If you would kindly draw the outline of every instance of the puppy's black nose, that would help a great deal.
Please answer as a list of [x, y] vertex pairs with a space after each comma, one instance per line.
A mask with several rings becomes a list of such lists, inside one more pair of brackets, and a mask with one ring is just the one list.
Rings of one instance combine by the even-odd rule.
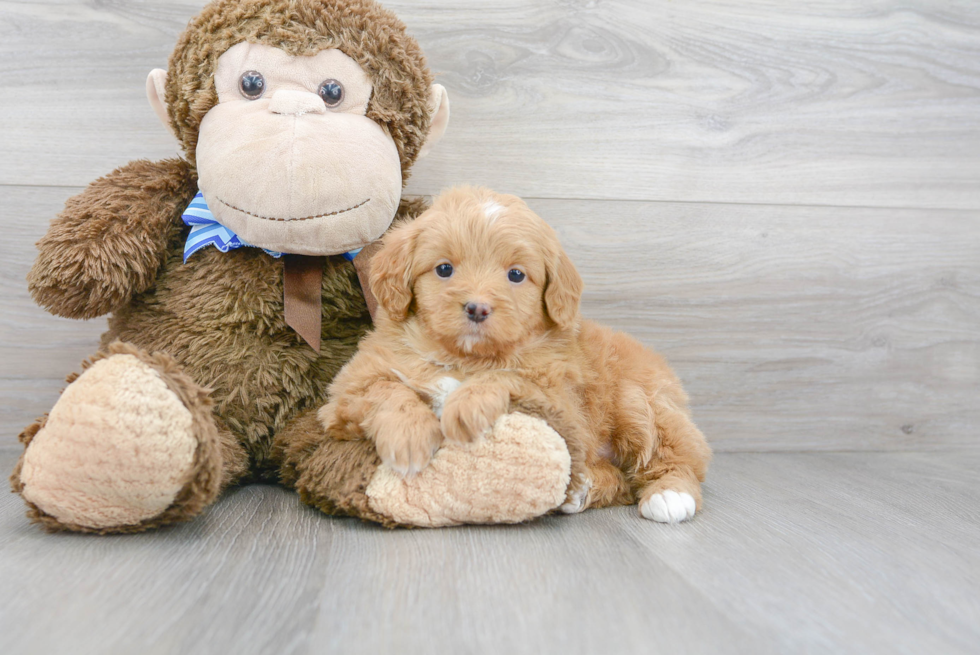
[[484, 321], [489, 316], [493, 309], [487, 304], [481, 303], [470, 302], [463, 306], [469, 320], [479, 323]]

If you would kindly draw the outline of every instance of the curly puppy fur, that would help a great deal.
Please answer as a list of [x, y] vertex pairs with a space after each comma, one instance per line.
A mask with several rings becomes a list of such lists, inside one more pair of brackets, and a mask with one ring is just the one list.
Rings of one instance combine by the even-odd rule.
[[382, 460], [406, 475], [422, 469], [445, 439], [464, 442], [479, 439], [502, 413], [525, 408], [544, 416], [567, 441], [573, 464], [573, 478], [564, 511], [580, 511], [586, 507], [639, 502], [642, 508], [657, 494], [688, 494], [692, 500], [688, 514], [673, 514], [657, 520], [684, 520], [701, 502], [700, 486], [711, 454], [707, 443], [690, 418], [685, 391], [665, 361], [632, 338], [580, 318], [581, 277], [561, 247], [554, 231], [519, 199], [478, 188], [457, 188], [442, 195], [415, 221], [390, 232], [372, 266], [371, 285], [380, 307], [376, 329], [361, 343], [357, 355], [340, 372], [330, 387], [330, 403], [320, 411], [320, 419], [334, 439], [373, 439]]

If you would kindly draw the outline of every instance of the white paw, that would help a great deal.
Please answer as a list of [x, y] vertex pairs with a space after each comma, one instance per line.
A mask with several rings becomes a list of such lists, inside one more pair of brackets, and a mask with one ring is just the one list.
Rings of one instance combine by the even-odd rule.
[[592, 486], [592, 480], [580, 475], [581, 484], [580, 488], [572, 492], [564, 504], [561, 505], [560, 509], [563, 513], [568, 514], [579, 513], [586, 509], [588, 494]]
[[665, 490], [664, 492], [652, 495], [639, 509], [640, 513], [643, 518], [665, 523], [676, 523], [684, 521], [693, 517], [696, 510], [696, 502], [690, 494], [683, 492], [678, 493], [672, 490]]

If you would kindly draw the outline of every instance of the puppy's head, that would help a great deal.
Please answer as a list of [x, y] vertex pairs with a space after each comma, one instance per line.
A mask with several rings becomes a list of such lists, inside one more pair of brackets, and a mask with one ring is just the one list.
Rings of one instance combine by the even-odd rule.
[[578, 326], [582, 279], [563, 250], [554, 231], [519, 198], [480, 188], [458, 187], [438, 196], [430, 209], [411, 222], [392, 230], [372, 263], [371, 289], [389, 319], [402, 322], [414, 315], [447, 349], [461, 353], [487, 356], [506, 351], [549, 329], [570, 330]]

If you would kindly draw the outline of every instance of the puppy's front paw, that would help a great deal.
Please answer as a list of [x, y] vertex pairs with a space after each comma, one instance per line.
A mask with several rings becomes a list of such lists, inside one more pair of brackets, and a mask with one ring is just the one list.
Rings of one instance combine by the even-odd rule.
[[334, 439], [341, 440], [356, 440], [365, 438], [363, 425], [364, 418], [370, 409], [370, 405], [365, 399], [344, 394], [336, 397], [317, 411], [317, 416], [327, 435]]
[[580, 513], [587, 508], [588, 494], [591, 489], [593, 483], [591, 478], [584, 474], [580, 473], [574, 476], [573, 482], [569, 487], [566, 494], [566, 500], [560, 507], [561, 511], [566, 514]]
[[404, 476], [414, 475], [426, 467], [442, 442], [443, 436], [438, 419], [432, 414], [417, 417], [407, 416], [394, 416], [378, 425], [374, 437], [376, 449], [383, 462], [396, 472]]
[[639, 510], [641, 517], [663, 523], [678, 523], [692, 518], [696, 510], [696, 502], [693, 496], [685, 492], [678, 492], [668, 489], [662, 492], [653, 494], [645, 501], [640, 504]]
[[478, 440], [490, 432], [491, 428], [499, 417], [507, 412], [509, 405], [509, 394], [504, 388], [485, 386], [464, 386], [450, 394], [443, 409], [441, 419], [442, 431], [446, 438], [458, 442], [470, 442]]

